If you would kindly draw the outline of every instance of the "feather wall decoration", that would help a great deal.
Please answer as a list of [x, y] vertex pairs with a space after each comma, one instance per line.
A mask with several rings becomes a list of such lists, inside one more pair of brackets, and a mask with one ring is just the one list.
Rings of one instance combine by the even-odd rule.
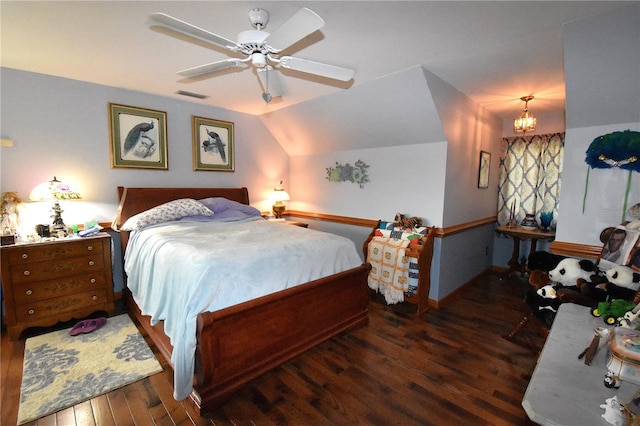
[[[628, 130], [609, 133], [595, 138], [587, 149], [585, 161], [591, 168], [617, 168], [629, 170], [622, 212], [622, 221], [625, 220], [628, 199], [632, 178], [632, 171], [640, 172], [640, 132]], [[589, 170], [588, 168], [583, 199], [583, 214], [585, 210], [589, 176]]]

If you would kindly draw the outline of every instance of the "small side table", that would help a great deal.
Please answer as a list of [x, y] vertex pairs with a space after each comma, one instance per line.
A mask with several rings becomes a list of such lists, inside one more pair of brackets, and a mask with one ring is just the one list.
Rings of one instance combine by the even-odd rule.
[[526, 262], [521, 262], [519, 258], [520, 256], [520, 242], [523, 240], [531, 240], [531, 246], [530, 253], [536, 251], [537, 243], [538, 240], [545, 240], [552, 241], [555, 237], [555, 231], [544, 231], [539, 229], [531, 230], [523, 228], [519, 226], [515, 227], [499, 226], [496, 230], [496, 232], [509, 236], [513, 239], [514, 245], [511, 259], [508, 262], [509, 268], [508, 273], [509, 275], [515, 272], [519, 272], [520, 274], [524, 274], [526, 266]]

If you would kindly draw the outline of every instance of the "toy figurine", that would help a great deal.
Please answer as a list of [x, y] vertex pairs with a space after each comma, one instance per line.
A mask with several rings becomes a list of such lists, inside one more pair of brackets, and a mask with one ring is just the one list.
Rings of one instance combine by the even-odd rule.
[[3, 192], [0, 209], [2, 220], [0, 227], [0, 231], [2, 235], [16, 234], [20, 224], [20, 214], [23, 209], [24, 205], [17, 192]]

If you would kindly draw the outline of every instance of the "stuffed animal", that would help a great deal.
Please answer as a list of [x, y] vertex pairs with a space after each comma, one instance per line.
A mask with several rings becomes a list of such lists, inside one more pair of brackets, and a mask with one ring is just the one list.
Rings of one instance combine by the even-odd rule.
[[555, 269], [560, 261], [566, 258], [566, 257], [543, 251], [535, 251], [529, 255], [527, 262], [527, 270], [529, 274], [528, 282], [536, 289], [539, 289], [546, 285], [551, 284], [551, 280], [548, 275], [548, 271]]
[[544, 251], [535, 251], [529, 255], [527, 262], [527, 267], [530, 271], [534, 271], [538, 270], [541, 271], [548, 272], [556, 268], [559, 262], [567, 258], [566, 257], [554, 254]]
[[596, 305], [600, 300], [600, 295], [596, 298], [584, 291], [580, 286], [582, 283], [591, 283], [594, 278], [598, 273], [595, 263], [589, 260], [581, 260], [574, 258], [566, 258], [561, 260], [553, 270], [549, 271], [549, 277], [553, 284], [557, 284], [562, 287], [557, 289], [558, 297], [564, 302], [569, 302], [591, 307]]
[[540, 303], [537, 308], [541, 310], [547, 309], [553, 312], [557, 312], [558, 308], [562, 302], [557, 296], [556, 289], [551, 285], [546, 285], [536, 291], [536, 293], [547, 303]]
[[418, 217], [412, 217], [406, 218], [404, 214], [397, 213], [394, 220], [394, 226], [400, 228], [411, 230], [417, 227], [422, 226], [422, 219]]
[[636, 292], [640, 287], [640, 274], [631, 268], [627, 266], [618, 265], [605, 271], [605, 274], [609, 282], [618, 286], [630, 289]]
[[608, 282], [606, 288], [611, 297], [626, 300], [633, 300], [640, 286], [640, 273], [627, 266], [617, 265], [605, 271]]
[[613, 299], [633, 300], [640, 286], [640, 273], [627, 266], [617, 265], [613, 267], [591, 276], [590, 280], [579, 280], [578, 286], [580, 289], [581, 293], [599, 302], [605, 301], [607, 297]]
[[596, 266], [592, 261], [586, 260], [581, 260], [574, 258], [567, 258], [562, 260], [561, 260], [553, 270], [549, 271], [549, 277], [553, 283], [554, 282], [566, 287], [578, 285], [578, 279], [583, 279], [586, 281], [590, 281], [591, 277], [596, 271]]
[[17, 192], [10, 191], [8, 192], [3, 192], [1, 196], [0, 205], [1, 222], [0, 227], [0, 233], [4, 235], [7, 234], [11, 234], [16, 232], [20, 226], [20, 214], [23, 209], [24, 205]]
[[600, 408], [604, 409], [605, 413], [600, 416], [606, 421], [606, 422], [615, 426], [624, 426], [626, 423], [626, 417], [623, 405], [617, 400], [617, 396], [614, 396], [605, 400], [605, 404], [600, 405]]

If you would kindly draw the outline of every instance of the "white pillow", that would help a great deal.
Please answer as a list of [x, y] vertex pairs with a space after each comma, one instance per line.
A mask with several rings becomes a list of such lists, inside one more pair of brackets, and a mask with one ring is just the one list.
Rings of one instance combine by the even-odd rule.
[[197, 215], [206, 216], [212, 216], [214, 213], [202, 203], [193, 199], [184, 198], [172, 201], [147, 210], [131, 217], [124, 223], [120, 230], [129, 231], [140, 230], [149, 226], [179, 219], [186, 216], [193, 216]]

